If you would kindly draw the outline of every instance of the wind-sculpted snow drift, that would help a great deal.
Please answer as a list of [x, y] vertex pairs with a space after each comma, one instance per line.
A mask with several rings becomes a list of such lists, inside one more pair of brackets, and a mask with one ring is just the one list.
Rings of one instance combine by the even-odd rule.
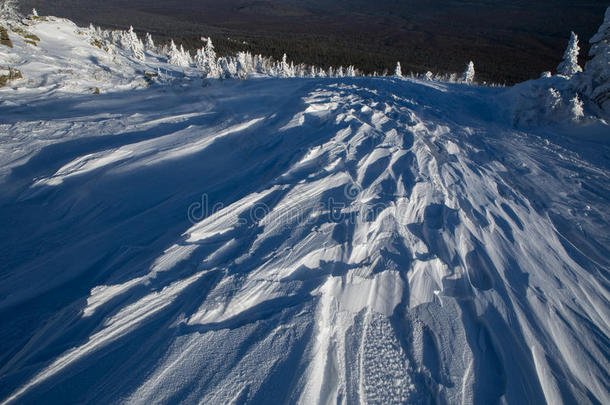
[[510, 90], [387, 78], [265, 79], [186, 84], [94, 95], [4, 90], [1, 105], [1, 171], [0, 396], [2, 403], [497, 403], [609, 403], [609, 190], [608, 139], [593, 137], [604, 125], [516, 131], [504, 111]]

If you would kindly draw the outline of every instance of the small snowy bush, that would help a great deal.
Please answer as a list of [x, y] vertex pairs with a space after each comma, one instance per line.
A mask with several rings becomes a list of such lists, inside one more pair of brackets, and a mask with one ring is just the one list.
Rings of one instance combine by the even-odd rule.
[[514, 126], [530, 127], [558, 123], [565, 123], [581, 121], [586, 117], [583, 102], [568, 78], [562, 75], [549, 78], [534, 80], [516, 85], [507, 92], [509, 99], [508, 104], [513, 106], [512, 116]]

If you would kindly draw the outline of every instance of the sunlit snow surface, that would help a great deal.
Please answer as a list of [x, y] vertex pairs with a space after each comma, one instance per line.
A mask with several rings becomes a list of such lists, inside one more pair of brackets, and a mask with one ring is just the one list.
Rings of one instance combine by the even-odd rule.
[[[201, 82], [195, 79], [149, 88], [110, 72], [102, 95], [84, 94], [82, 81], [99, 80], [85, 72], [71, 84], [23, 59], [27, 87], [0, 90], [0, 397], [2, 403], [450, 403], [609, 403], [610, 148], [607, 133], [578, 126], [516, 130], [506, 116], [509, 89], [473, 87], [382, 78], [320, 79], [262, 79]], [[81, 46], [72, 26], [60, 21], [37, 25], [42, 52], [58, 30]], [[47, 88], [38, 79], [57, 80]]]

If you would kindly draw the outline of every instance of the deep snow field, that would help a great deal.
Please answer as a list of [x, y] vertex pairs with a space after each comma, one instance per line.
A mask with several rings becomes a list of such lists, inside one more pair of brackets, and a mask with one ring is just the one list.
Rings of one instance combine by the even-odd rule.
[[[141, 63], [98, 49], [68, 20], [33, 21], [30, 31], [41, 39], [35, 47], [14, 35], [12, 48], [0, 46], [0, 60], [18, 68], [25, 77], [0, 90], [0, 403], [201, 403], [206, 404], [279, 403], [441, 403], [513, 404], [610, 403], [610, 279], [610, 133], [604, 121], [516, 128], [513, 119], [516, 88], [492, 88], [392, 78], [253, 78], [249, 80], [202, 80], [193, 69], [173, 67], [151, 54]], [[165, 82], [147, 86], [144, 72], [164, 72]]]

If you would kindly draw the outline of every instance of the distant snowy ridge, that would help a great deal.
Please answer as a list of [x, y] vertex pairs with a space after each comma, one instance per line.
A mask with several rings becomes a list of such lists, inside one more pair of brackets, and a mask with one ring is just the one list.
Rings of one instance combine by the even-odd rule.
[[[362, 75], [354, 66], [331, 67], [327, 69], [289, 62], [285, 54], [282, 60], [276, 61], [270, 58], [245, 52], [229, 57], [217, 57], [211, 38], [202, 38], [203, 45], [194, 55], [172, 41], [167, 45], [157, 46], [149, 33], [142, 41], [131, 28], [127, 31], [118, 31], [104, 30], [92, 25], [87, 28], [80, 28], [69, 21], [50, 17], [41, 17], [35, 11], [27, 18], [20, 17], [13, 9], [10, 2], [4, 2], [6, 10], [3, 25], [10, 37], [15, 37], [15, 42], [19, 49], [0, 55], [0, 64], [4, 66], [17, 66], [24, 62], [23, 58], [26, 54], [39, 59], [41, 51], [31, 47], [19, 47], [22, 39], [27, 30], [48, 34], [50, 40], [62, 45], [61, 38], [54, 35], [55, 24], [64, 35], [73, 34], [72, 42], [64, 44], [73, 47], [71, 55], [75, 53], [83, 55], [78, 66], [84, 70], [90, 65], [88, 70], [96, 70], [97, 80], [102, 81], [109, 74], [120, 74], [123, 83], [131, 77], [134, 86], [172, 81], [180, 77], [217, 79], [222, 78], [274, 77], [289, 78], [299, 77], [324, 78], [356, 77]], [[455, 82], [461, 82], [459, 74], [439, 75], [429, 72], [423, 75], [408, 74], [408, 77]], [[474, 70], [471, 63], [469, 76], [463, 82], [474, 83]], [[46, 50], [60, 51], [59, 46], [45, 44]], [[95, 89], [103, 89], [105, 84], [101, 83]], [[50, 55], [64, 60], [61, 54]], [[28, 86], [34, 86], [38, 83], [29, 81]], [[96, 59], [87, 59], [88, 53]], [[99, 50], [88, 49], [92, 46]]]
[[[354, 66], [325, 69], [289, 62], [285, 54], [280, 62], [264, 56], [241, 52], [234, 56], [218, 57], [210, 38], [202, 38], [203, 45], [194, 55], [172, 41], [167, 45], [157, 46], [149, 33], [142, 41], [131, 28], [127, 31], [110, 31], [96, 27], [80, 28], [68, 21], [49, 17], [40, 17], [35, 11], [27, 18], [20, 17], [14, 10], [13, 1], [4, 1], [2, 8], [3, 28], [8, 43], [15, 43], [18, 49], [0, 48], [0, 65], [3, 85], [35, 87], [49, 85], [69, 91], [102, 91], [120, 88], [132, 88], [185, 80], [263, 77], [296, 78], [336, 78], [362, 76]], [[535, 100], [536, 106], [526, 107], [527, 117], [515, 113], [514, 122], [520, 124], [542, 123], [564, 118], [574, 120], [590, 115], [608, 118], [610, 111], [610, 72], [610, 18], [607, 11], [604, 23], [592, 40], [591, 58], [584, 71], [578, 64], [579, 45], [577, 36], [573, 33], [562, 63], [557, 67], [558, 75], [554, 76], [547, 72], [542, 76], [555, 77], [553, 81], [543, 81], [538, 84], [518, 87], [523, 97], [516, 103], [522, 107], [528, 104], [528, 99]], [[429, 72], [419, 75], [409, 73], [407, 78], [454, 83], [476, 84], [474, 63], [470, 61], [462, 75], [440, 75]], [[41, 69], [42, 54], [47, 54], [46, 59], [56, 65]], [[399, 62], [393, 76], [404, 77]], [[37, 48], [39, 38], [45, 38], [43, 45]], [[523, 93], [523, 89], [531, 87], [531, 93]], [[33, 58], [31, 67], [28, 60]], [[55, 29], [61, 31], [56, 36]], [[72, 42], [64, 42], [69, 37]], [[73, 49], [65, 49], [66, 44]]]

